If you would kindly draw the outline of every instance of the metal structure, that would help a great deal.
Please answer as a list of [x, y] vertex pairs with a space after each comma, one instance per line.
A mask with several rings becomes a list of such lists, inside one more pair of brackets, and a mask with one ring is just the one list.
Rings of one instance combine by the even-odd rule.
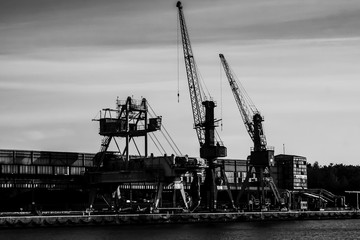
[[[103, 162], [112, 139], [116, 142], [115, 137], [119, 137], [121, 139], [125, 139], [125, 143], [122, 151], [116, 141], [117, 149], [124, 160], [126, 165], [129, 163], [130, 155], [130, 141], [133, 141], [139, 156], [148, 156], [148, 133], [156, 131], [161, 129], [161, 118], [160, 116], [148, 119], [148, 112], [146, 99], [144, 97], [140, 102], [136, 101], [129, 96], [125, 102], [118, 99], [116, 103], [117, 107], [116, 109], [107, 108], [100, 112], [100, 119], [94, 119], [100, 121], [100, 129], [99, 134], [104, 136], [101, 144], [101, 148], [95, 159], [95, 164], [98, 168], [103, 165]], [[136, 144], [135, 139], [137, 137], [144, 137], [144, 142], [143, 144], [144, 148], [142, 153]]]
[[[217, 186], [215, 182], [215, 169], [222, 166], [215, 161], [219, 157], [225, 157], [227, 154], [227, 148], [220, 142], [215, 140], [215, 127], [217, 127], [214, 115], [214, 109], [216, 106], [215, 102], [211, 100], [207, 100], [203, 101], [201, 86], [199, 80], [196, 63], [194, 58], [188, 31], [186, 25], [182, 5], [180, 1], [176, 5], [178, 10], [184, 57], [191, 102], [193, 115], [194, 125], [200, 146], [200, 157], [207, 160], [208, 167], [206, 171], [205, 184], [207, 195], [206, 199], [208, 208], [212, 210], [217, 208]], [[234, 206], [232, 197], [229, 186], [227, 190], [233, 207]], [[221, 173], [223, 179], [227, 182], [226, 175]]]
[[[281, 199], [279, 192], [270, 174], [270, 166], [274, 166], [274, 149], [267, 146], [267, 143], [262, 124], [264, 120], [260, 113], [250, 99], [241, 85], [236, 81], [235, 76], [232, 71], [223, 54], [219, 54], [219, 56], [228, 80], [237, 105], [247, 131], [251, 138], [254, 144], [254, 146], [251, 152], [249, 164], [249, 170], [236, 201], [239, 202], [240, 199], [246, 188], [248, 188], [253, 184], [257, 189], [257, 194], [256, 199], [260, 199], [261, 207], [270, 203], [266, 198], [265, 193], [265, 188], [266, 186], [270, 188], [274, 194], [276, 202], [279, 203]], [[250, 184], [249, 180], [251, 177], [255, 180]]]
[[[101, 146], [100, 152], [95, 155], [94, 160], [95, 169], [87, 173], [90, 190], [90, 206], [93, 206], [96, 196], [99, 194], [109, 207], [122, 208], [120, 199], [124, 198], [121, 189], [127, 189], [127, 200], [130, 204], [130, 208], [133, 201], [133, 187], [139, 187], [150, 186], [156, 189], [156, 194], [150, 201], [153, 204], [146, 206], [156, 211], [160, 209], [163, 189], [172, 190], [174, 195], [173, 207], [177, 205], [175, 200], [177, 190], [180, 190], [183, 209], [189, 210], [189, 201], [187, 200], [183, 184], [181, 180], [181, 176], [190, 171], [201, 171], [204, 167], [203, 162], [183, 156], [177, 156], [173, 155], [156, 157], [152, 155], [148, 156], [148, 145], [147, 134], [161, 129], [161, 117], [148, 118], [147, 103], [144, 98], [140, 102], [128, 97], [126, 101], [117, 100], [117, 109], [103, 109], [98, 120], [100, 124], [100, 129], [99, 134], [104, 136]], [[140, 147], [135, 142], [135, 138], [144, 138], [143, 144], [144, 148], [141, 152]], [[130, 155], [130, 141], [134, 141], [133, 142], [138, 155]], [[112, 139], [115, 143], [118, 151], [109, 151], [109, 146]], [[116, 138], [125, 141], [122, 150]], [[197, 195], [191, 195], [193, 202]]]

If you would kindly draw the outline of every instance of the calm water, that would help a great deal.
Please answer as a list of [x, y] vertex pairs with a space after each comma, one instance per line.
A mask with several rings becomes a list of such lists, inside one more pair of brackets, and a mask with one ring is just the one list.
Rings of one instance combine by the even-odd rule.
[[243, 239], [360, 239], [360, 220], [350, 220], [295, 221], [285, 222], [247, 223], [196, 224], [147, 225], [135, 226], [112, 226], [90, 227], [49, 228], [27, 229], [6, 229], [0, 230], [0, 239], [13, 240], [20, 240], [24, 239], [29, 240], [41, 239], [48, 240], [110, 240], [114, 239], [121, 240], [136, 240], [140, 239], [153, 240], [220, 240]]

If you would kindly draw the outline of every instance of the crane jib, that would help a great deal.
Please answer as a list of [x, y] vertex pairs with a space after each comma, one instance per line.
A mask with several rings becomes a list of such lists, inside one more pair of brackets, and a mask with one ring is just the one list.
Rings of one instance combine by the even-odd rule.
[[246, 94], [245, 90], [242, 92], [236, 80], [234, 75], [231, 70], [229, 65], [226, 60], [223, 54], [219, 54], [220, 59], [227, 77], [237, 105], [247, 131], [254, 143], [254, 149], [266, 149], [266, 140], [263, 129], [262, 124], [263, 119], [259, 112], [253, 104], [249, 104], [246, 100], [251, 100]]

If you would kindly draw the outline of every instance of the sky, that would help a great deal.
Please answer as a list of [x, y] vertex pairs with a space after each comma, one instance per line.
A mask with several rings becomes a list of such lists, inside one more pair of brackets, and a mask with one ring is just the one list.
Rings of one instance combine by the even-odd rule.
[[[99, 151], [102, 137], [98, 133], [98, 122], [92, 121], [102, 108], [114, 108], [116, 98], [125, 100], [129, 95], [136, 99], [146, 98], [157, 115], [161, 115], [164, 126], [183, 154], [199, 157], [199, 146], [193, 124], [192, 115], [179, 31], [176, 1], [160, 0], [106, 0], [102, 1], [90, 0], [0, 0], [0, 149], [88, 152], [93, 153]], [[353, 0], [184, 0], [182, 4], [195, 58], [203, 81], [217, 105], [215, 113], [217, 119], [222, 119], [218, 132], [227, 149], [229, 159], [247, 159], [252, 143], [243, 123], [218, 57], [219, 53], [223, 53], [232, 69], [254, 103], [265, 119], [264, 127], [268, 145], [275, 147], [275, 154], [291, 154], [305, 156], [310, 164], [316, 161], [321, 165], [342, 164], [360, 165], [358, 153], [360, 130], [360, 1]], [[150, 150], [159, 155], [156, 148], [150, 143]]]

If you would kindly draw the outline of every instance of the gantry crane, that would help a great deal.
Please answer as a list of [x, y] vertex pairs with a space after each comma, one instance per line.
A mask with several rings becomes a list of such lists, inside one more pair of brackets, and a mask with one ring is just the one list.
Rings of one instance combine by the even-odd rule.
[[[197, 69], [191, 46], [190, 40], [184, 17], [182, 4], [179, 0], [176, 5], [178, 9], [184, 57], [189, 89], [194, 123], [194, 128], [195, 128], [200, 146], [200, 157], [206, 159], [209, 167], [206, 170], [205, 182], [204, 183], [207, 194], [207, 205], [210, 210], [213, 210], [217, 208], [217, 187], [215, 181], [215, 170], [219, 165], [216, 160], [219, 157], [225, 157], [227, 154], [227, 148], [220, 142], [215, 140], [215, 132], [216, 122], [214, 116], [214, 109], [216, 105], [214, 101], [208, 100], [203, 101], [201, 86], [199, 80]], [[230, 188], [227, 183], [227, 190], [231, 201], [231, 207], [234, 207], [234, 202], [231, 193]], [[223, 167], [221, 171], [221, 177], [227, 182], [226, 176]]]
[[238, 203], [245, 189], [249, 187], [249, 179], [251, 178], [256, 179], [258, 196], [262, 205], [269, 204], [266, 199], [264, 190], [266, 186], [270, 187], [275, 197], [275, 199], [279, 204], [280, 200], [280, 195], [275, 184], [270, 174], [270, 168], [274, 163], [274, 150], [272, 147], [268, 147], [262, 124], [264, 120], [262, 116], [242, 87], [235, 78], [235, 76], [232, 71], [223, 54], [219, 54], [219, 56], [228, 80], [237, 105], [247, 131], [251, 138], [254, 144], [254, 146], [251, 152], [248, 171], [245, 180], [242, 185], [240, 193], [237, 197], [236, 202]]
[[101, 143], [101, 147], [100, 152], [97, 153], [94, 159], [94, 164], [98, 169], [102, 166], [104, 161], [107, 156], [109, 145], [113, 139], [117, 145], [115, 137], [118, 137], [125, 140], [125, 146], [123, 150], [118, 149], [120, 154], [125, 161], [126, 168], [129, 163], [130, 159], [129, 155], [130, 151], [129, 145], [131, 140], [135, 143], [135, 138], [140, 137], [144, 137], [144, 153], [139, 153], [148, 156], [148, 134], [161, 129], [161, 118], [160, 116], [153, 118], [148, 118], [148, 107], [146, 99], [144, 97], [139, 103], [130, 97], [128, 97], [125, 102], [118, 99], [116, 100], [117, 109], [111, 109], [109, 108], [103, 109], [103, 116], [99, 116], [101, 118], [96, 120], [100, 122], [100, 130], [99, 134], [104, 137]]
[[[149, 202], [147, 207], [155, 212], [162, 209], [163, 189], [167, 188], [167, 195], [172, 188], [173, 196], [172, 209], [182, 205], [183, 210], [189, 211], [188, 201], [181, 177], [189, 171], [202, 171], [205, 167], [204, 161], [184, 156], [166, 155], [157, 157], [152, 154], [148, 155], [148, 142], [147, 138], [148, 134], [161, 130], [162, 124], [162, 119], [160, 115], [149, 119], [148, 103], [145, 97], [140, 101], [128, 97], [125, 101], [117, 99], [116, 103], [117, 107], [116, 109], [107, 108], [100, 112], [100, 119], [93, 119], [100, 122], [99, 134], [104, 136], [100, 150], [93, 159], [95, 168], [86, 172], [88, 186], [90, 191], [89, 198], [89, 202], [91, 209], [98, 195], [111, 208], [123, 209], [128, 203], [121, 200], [124, 196], [128, 198], [132, 209], [133, 206], [133, 188], [136, 189], [138, 196], [155, 193], [150, 189], [157, 189], [153, 201]], [[130, 156], [130, 141], [134, 141], [133, 142], [138, 154]], [[111, 140], [116, 143], [117, 151], [108, 151]], [[143, 140], [143, 152], [136, 143], [135, 139]], [[181, 202], [177, 201], [177, 192], [180, 192]], [[149, 190], [144, 186], [151, 187]], [[120, 146], [125, 147], [120, 150]]]

